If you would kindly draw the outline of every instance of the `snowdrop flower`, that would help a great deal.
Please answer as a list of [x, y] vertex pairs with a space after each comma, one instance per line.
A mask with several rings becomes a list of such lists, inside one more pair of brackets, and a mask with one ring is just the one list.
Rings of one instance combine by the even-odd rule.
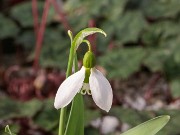
[[95, 58], [94, 54], [90, 51], [87, 51], [85, 55], [83, 61], [83, 65], [81, 69], [77, 72], [68, 77], [60, 86], [56, 94], [54, 105], [56, 109], [62, 108], [68, 105], [73, 99], [77, 93], [92, 95], [92, 97], [97, 106], [103, 110], [107, 111], [107, 113], [110, 109], [112, 104], [113, 95], [111, 86], [109, 82], [103, 75], [100, 71], [95, 68]]

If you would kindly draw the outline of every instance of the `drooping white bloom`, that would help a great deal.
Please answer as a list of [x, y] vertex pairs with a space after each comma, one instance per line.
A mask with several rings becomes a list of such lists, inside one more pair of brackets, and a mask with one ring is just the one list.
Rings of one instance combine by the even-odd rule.
[[90, 69], [89, 83], [84, 83], [85, 75], [86, 68], [83, 66], [80, 70], [67, 78], [60, 86], [57, 92], [55, 99], [54, 105], [56, 109], [62, 108], [68, 105], [72, 100], [77, 93], [80, 92], [83, 94], [86, 94], [91, 95], [92, 93], [92, 97], [97, 106], [104, 110], [108, 112], [110, 110], [112, 103], [113, 95], [111, 86], [108, 80], [104, 77], [102, 73], [94, 67]]

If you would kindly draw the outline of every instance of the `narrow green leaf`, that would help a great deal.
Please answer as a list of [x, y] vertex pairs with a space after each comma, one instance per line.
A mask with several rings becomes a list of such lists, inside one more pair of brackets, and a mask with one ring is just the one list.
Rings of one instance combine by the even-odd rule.
[[75, 97], [72, 103], [72, 105], [70, 113], [70, 117], [69, 117], [65, 133], [65, 135], [84, 135], [84, 108], [83, 99], [82, 95], [78, 93]]
[[154, 135], [161, 129], [166, 125], [170, 118], [170, 116], [166, 115], [162, 116], [160, 116], [152, 119], [141, 124], [121, 134], [122, 135]]
[[10, 135], [14, 135], [16, 134], [12, 133], [9, 127], [9, 126], [8, 124], [5, 128], [5, 133], [8, 133]]
[[104, 35], [105, 37], [106, 35], [106, 33], [102, 30], [98, 28], [88, 28], [84, 29], [78, 33], [75, 37], [73, 41], [73, 45], [77, 46], [76, 47], [76, 50], [82, 42], [83, 42], [84, 38], [95, 33], [100, 33]]

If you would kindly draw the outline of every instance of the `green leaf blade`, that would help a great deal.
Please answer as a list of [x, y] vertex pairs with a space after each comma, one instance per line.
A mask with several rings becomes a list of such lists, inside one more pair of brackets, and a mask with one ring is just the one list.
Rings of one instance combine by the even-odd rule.
[[74, 134], [80, 135], [84, 135], [84, 108], [83, 99], [82, 95], [78, 93], [75, 97], [73, 101], [69, 117], [68, 122], [65, 133], [65, 135], [76, 135]]
[[170, 116], [166, 115], [162, 116], [160, 116], [152, 119], [141, 124], [121, 134], [122, 135], [154, 135], [166, 125], [170, 118]]
[[16, 134], [12, 133], [9, 127], [9, 126], [8, 124], [5, 128], [5, 133], [8, 133], [10, 135], [14, 135]]
[[75, 46], [76, 50], [82, 42], [83, 42], [84, 38], [88, 36], [96, 33], [100, 33], [104, 35], [106, 38], [106, 33], [102, 30], [98, 28], [88, 28], [81, 30], [75, 37], [73, 41], [73, 45]]

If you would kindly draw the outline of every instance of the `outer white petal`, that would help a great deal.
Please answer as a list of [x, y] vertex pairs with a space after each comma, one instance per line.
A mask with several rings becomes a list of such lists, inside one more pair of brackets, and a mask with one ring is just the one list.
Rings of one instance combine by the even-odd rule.
[[82, 66], [81, 70], [68, 77], [60, 86], [58, 89], [58, 90], [55, 97], [54, 107], [57, 109], [62, 108], [68, 105], [72, 100], [77, 93], [79, 90], [80, 92], [81, 87], [82, 87], [85, 76], [85, 68], [83, 67]]
[[100, 71], [94, 68], [93, 69], [92, 67], [91, 72], [89, 80], [90, 87], [93, 99], [98, 107], [99, 107], [104, 110], [108, 112], [110, 110], [112, 103], [113, 96], [112, 91], [112, 90], [111, 86], [109, 82], [103, 75]]

